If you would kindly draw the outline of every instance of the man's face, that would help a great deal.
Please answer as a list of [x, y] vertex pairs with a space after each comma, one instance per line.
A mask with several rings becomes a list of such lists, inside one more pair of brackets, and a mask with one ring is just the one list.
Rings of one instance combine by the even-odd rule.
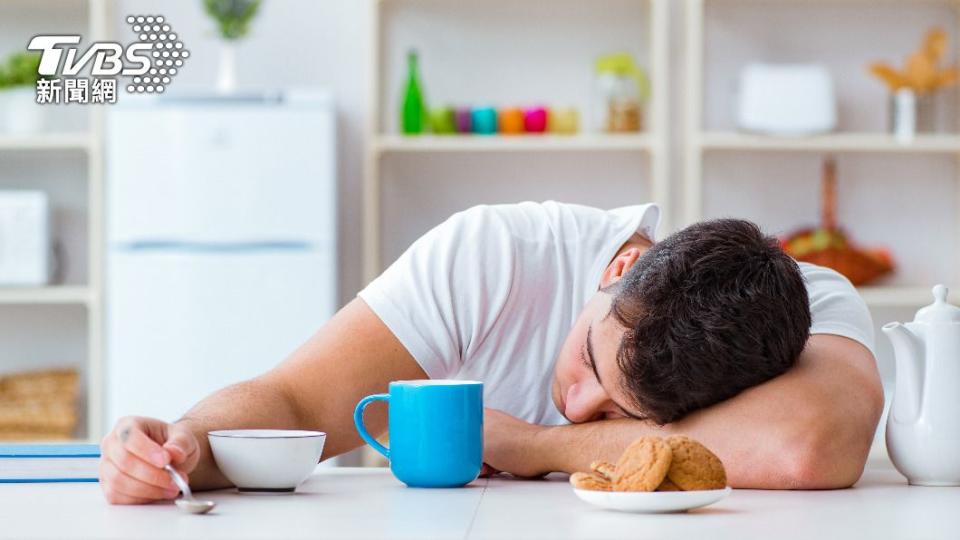
[[620, 342], [626, 330], [609, 313], [612, 296], [599, 290], [584, 308], [567, 337], [556, 360], [552, 390], [552, 397], [556, 407], [570, 422], [577, 423], [606, 419], [627, 417], [640, 418], [622, 386], [620, 369], [616, 358]]

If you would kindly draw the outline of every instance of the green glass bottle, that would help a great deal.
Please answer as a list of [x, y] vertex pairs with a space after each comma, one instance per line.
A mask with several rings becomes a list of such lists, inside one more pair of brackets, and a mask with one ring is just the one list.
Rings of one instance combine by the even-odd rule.
[[403, 134], [419, 134], [425, 132], [427, 124], [426, 115], [426, 109], [417, 72], [417, 54], [415, 50], [410, 50], [407, 57], [408, 71], [407, 82], [402, 104], [401, 129]]

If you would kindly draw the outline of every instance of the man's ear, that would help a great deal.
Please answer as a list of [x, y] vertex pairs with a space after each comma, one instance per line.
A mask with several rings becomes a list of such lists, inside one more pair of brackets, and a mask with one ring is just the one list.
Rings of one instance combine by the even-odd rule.
[[624, 276], [642, 255], [642, 250], [637, 247], [631, 247], [616, 256], [611, 262], [602, 274], [601, 279], [600, 288], [603, 289], [615, 283]]

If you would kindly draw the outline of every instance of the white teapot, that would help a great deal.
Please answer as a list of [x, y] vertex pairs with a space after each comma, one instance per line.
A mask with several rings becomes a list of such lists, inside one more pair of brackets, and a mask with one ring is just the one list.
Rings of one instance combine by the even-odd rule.
[[919, 310], [913, 322], [902, 323], [894, 322], [885, 325], [881, 328], [893, 344], [896, 362], [896, 387], [886, 427], [886, 442], [889, 456], [898, 471], [906, 477], [911, 485], [937, 486], [960, 486], [960, 308], [947, 303], [948, 290], [943, 284], [933, 287], [934, 303]]

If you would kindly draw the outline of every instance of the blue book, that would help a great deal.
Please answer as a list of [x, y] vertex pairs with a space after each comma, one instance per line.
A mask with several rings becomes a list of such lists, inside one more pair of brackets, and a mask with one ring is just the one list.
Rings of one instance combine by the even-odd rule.
[[97, 482], [100, 453], [99, 445], [93, 444], [0, 444], [0, 483], [65, 482]]

